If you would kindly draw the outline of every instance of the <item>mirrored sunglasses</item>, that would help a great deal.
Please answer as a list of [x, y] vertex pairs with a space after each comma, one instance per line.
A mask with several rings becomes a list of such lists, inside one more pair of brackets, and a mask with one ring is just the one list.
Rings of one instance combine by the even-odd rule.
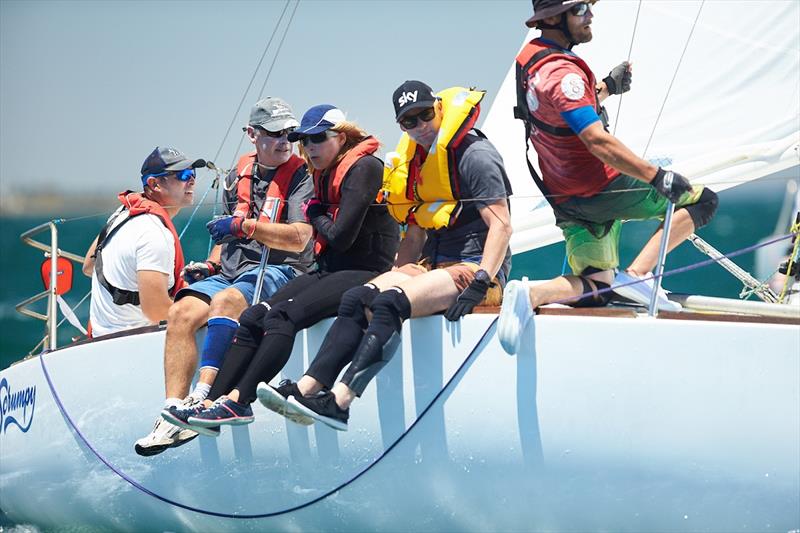
[[274, 138], [280, 138], [284, 136], [289, 136], [287, 135], [292, 132], [297, 128], [291, 127], [293, 128], [288, 128], [278, 131], [273, 132], [265, 129], [265, 128], [256, 126], [256, 129], [260, 130], [263, 134], [269, 137]]
[[419, 120], [426, 122], [430, 122], [435, 116], [435, 110], [432, 106], [419, 113], [415, 115], [411, 116], [407, 116], [402, 118], [398, 121], [401, 126], [406, 129], [412, 129], [416, 127]]
[[187, 182], [191, 179], [196, 177], [196, 173], [194, 168], [190, 168], [179, 171], [168, 171], [156, 174], [148, 174], [142, 178], [144, 182], [150, 177], [164, 177], [173, 174], [175, 178], [183, 182]]
[[592, 10], [590, 4], [583, 2], [585, 3], [580, 3], [572, 6], [569, 11], [573, 15], [577, 17], [581, 17], [585, 15]]
[[328, 139], [336, 136], [340, 133], [332, 130], [326, 130], [326, 131], [306, 136], [301, 138], [301, 142], [303, 146], [307, 146], [312, 143], [315, 144], [319, 144], [323, 143]]

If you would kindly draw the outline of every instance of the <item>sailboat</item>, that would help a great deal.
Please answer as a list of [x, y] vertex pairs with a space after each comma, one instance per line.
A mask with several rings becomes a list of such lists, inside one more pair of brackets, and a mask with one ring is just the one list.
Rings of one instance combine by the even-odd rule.
[[[145, 459], [133, 453], [133, 443], [161, 406], [163, 328], [154, 326], [58, 347], [53, 333], [48, 351], [0, 371], [0, 508], [13, 520], [49, 528], [186, 531], [293, 530], [455, 530], [786, 531], [800, 529], [800, 323], [789, 306], [787, 318], [769, 317], [752, 310], [734, 313], [661, 313], [654, 318], [631, 306], [592, 310], [543, 308], [525, 328], [521, 351], [511, 357], [498, 344], [496, 308], [450, 323], [439, 315], [407, 321], [399, 351], [352, 409], [349, 432], [338, 433], [323, 425], [299, 426], [255, 404], [256, 421]], [[608, 108], [617, 136], [635, 150], [719, 191], [755, 179], [798, 175], [800, 136], [800, 3], [775, 1], [658, 1], [598, 3], [594, 42], [577, 51], [592, 65], [612, 65], [630, 56], [635, 65], [634, 90]], [[483, 128], [503, 155], [515, 192], [512, 202], [515, 254], [559, 240], [549, 208], [527, 174], [522, 126], [513, 122], [513, 67], [488, 112]], [[326, 321], [299, 334], [284, 377], [297, 378], [315, 354], [331, 321]], [[49, 320], [55, 325], [57, 274], [52, 273]], [[775, 308], [754, 302], [757, 309]]]

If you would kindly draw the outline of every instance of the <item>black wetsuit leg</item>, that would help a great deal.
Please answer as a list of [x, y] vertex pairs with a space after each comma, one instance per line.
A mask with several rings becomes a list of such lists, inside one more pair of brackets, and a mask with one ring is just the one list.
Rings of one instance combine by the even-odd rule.
[[343, 295], [348, 289], [362, 284], [375, 277], [377, 273], [372, 271], [354, 270], [348, 270], [331, 273], [318, 273], [316, 282], [308, 284], [303, 290], [291, 296], [291, 301], [287, 300], [275, 304], [265, 318], [264, 323], [266, 332], [254, 357], [234, 388], [238, 389], [241, 403], [252, 403], [256, 398], [256, 389], [259, 382], [268, 382], [278, 374], [290, 357], [296, 333], [319, 322], [325, 318], [335, 316]]
[[380, 292], [373, 284], [366, 284], [351, 288], [343, 296], [337, 314], [337, 318], [328, 331], [317, 355], [305, 373], [321, 383], [325, 388], [331, 388], [335, 380], [346, 365], [350, 363], [356, 349], [361, 341], [364, 331], [368, 325], [366, 311]]

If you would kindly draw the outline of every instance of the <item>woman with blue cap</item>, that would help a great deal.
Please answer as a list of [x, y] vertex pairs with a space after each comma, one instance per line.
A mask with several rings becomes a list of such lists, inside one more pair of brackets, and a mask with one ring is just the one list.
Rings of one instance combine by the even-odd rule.
[[[342, 314], [342, 307], [362, 306], [362, 302], [342, 301], [342, 295], [350, 289], [364, 284], [381, 273], [390, 269], [399, 244], [399, 228], [380, 199], [384, 164], [374, 154], [379, 146], [378, 140], [364, 132], [357, 124], [347, 121], [343, 112], [334, 106], [324, 104], [312, 107], [304, 114], [299, 128], [289, 134], [289, 141], [301, 143], [301, 152], [314, 176], [315, 197], [305, 205], [306, 216], [315, 233], [316, 269], [289, 282], [268, 301], [252, 306], [241, 315], [239, 327], [208, 397], [206, 408], [172, 409], [161, 413], [164, 418], [177, 425], [194, 429], [204, 434], [217, 435], [221, 424], [239, 425], [253, 422], [251, 405], [257, 394], [268, 407], [283, 406], [288, 395], [298, 394], [295, 383], [287, 382], [276, 390], [261, 382], [268, 382], [277, 375], [289, 359], [296, 333], [326, 318]], [[341, 368], [325, 370], [338, 374]]]

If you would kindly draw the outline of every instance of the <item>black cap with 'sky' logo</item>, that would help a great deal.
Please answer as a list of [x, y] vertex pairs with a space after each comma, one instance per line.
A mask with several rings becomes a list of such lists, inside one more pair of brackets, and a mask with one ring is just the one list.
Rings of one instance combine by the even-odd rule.
[[397, 121], [407, 112], [412, 109], [426, 108], [432, 107], [436, 100], [432, 90], [428, 85], [420, 81], [414, 80], [407, 80], [393, 92], [393, 102]]

